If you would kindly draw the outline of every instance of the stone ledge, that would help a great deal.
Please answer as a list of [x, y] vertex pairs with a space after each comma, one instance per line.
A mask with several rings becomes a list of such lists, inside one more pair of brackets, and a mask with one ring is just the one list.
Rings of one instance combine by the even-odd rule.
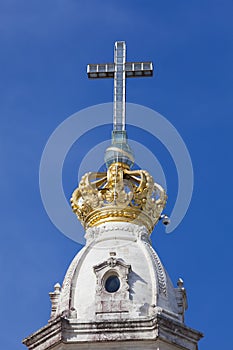
[[55, 347], [59, 344], [96, 344], [108, 342], [141, 341], [161, 341], [170, 345], [174, 345], [178, 348], [192, 350], [197, 350], [197, 342], [204, 336], [200, 332], [192, 329], [179, 322], [172, 320], [161, 314], [158, 314], [150, 318], [140, 318], [136, 320], [113, 321], [99, 322], [81, 323], [74, 319], [70, 320], [66, 318], [60, 317], [56, 319], [30, 336], [24, 339], [23, 342], [30, 350], [43, 350]]

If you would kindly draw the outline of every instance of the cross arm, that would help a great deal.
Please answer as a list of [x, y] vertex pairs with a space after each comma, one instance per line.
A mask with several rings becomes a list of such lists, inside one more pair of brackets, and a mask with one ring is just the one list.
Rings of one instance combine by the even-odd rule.
[[[127, 78], [134, 77], [149, 77], [153, 76], [153, 66], [152, 62], [126, 62], [125, 65], [125, 73]], [[105, 64], [90, 64], [87, 66], [87, 70], [88, 78], [92, 79], [105, 78], [114, 78], [115, 68], [115, 64], [113, 63], [107, 63]]]
[[125, 70], [126, 76], [127, 78], [134, 77], [149, 77], [153, 76], [153, 63], [151, 62], [126, 62], [125, 65]]
[[114, 78], [115, 66], [115, 64], [113, 63], [107, 63], [105, 64], [88, 64], [87, 66], [87, 70], [88, 78], [94, 79], [103, 78]]

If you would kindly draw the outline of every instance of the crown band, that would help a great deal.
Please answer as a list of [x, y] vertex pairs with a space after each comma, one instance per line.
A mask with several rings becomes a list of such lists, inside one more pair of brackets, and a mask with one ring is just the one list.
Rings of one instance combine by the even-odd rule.
[[143, 225], [151, 232], [159, 219], [162, 212], [165, 206], [167, 198], [165, 191], [161, 186], [155, 183], [152, 177], [147, 171], [139, 170], [131, 171], [127, 165], [123, 163], [113, 163], [108, 169], [107, 173], [88, 173], [83, 176], [78, 187], [73, 193], [71, 200], [71, 205], [74, 212], [85, 228], [96, 226], [108, 222], [132, 222], [136, 224]]

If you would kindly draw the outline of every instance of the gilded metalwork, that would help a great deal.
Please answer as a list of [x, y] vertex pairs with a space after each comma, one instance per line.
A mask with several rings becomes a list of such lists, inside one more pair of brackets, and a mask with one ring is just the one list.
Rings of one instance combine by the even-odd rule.
[[96, 226], [106, 222], [133, 222], [133, 223], [146, 226], [150, 233], [158, 221], [163, 210], [166, 204], [167, 197], [164, 189], [158, 184], [154, 182], [153, 178], [147, 171], [141, 170], [130, 170], [126, 163], [114, 163], [109, 166], [107, 173], [88, 173], [83, 176], [78, 187], [73, 193], [71, 200], [72, 209], [85, 228]]
[[147, 171], [139, 170], [131, 171], [130, 168], [134, 162], [134, 157], [133, 152], [127, 141], [127, 136], [125, 128], [125, 86], [126, 78], [131, 77], [148, 77], [153, 75], [153, 67], [152, 62], [126, 62], [126, 43], [120, 41], [115, 43], [114, 54], [114, 63], [104, 64], [94, 64], [88, 65], [87, 69], [88, 77], [93, 79], [100, 78], [114, 78], [114, 110], [112, 140], [112, 145], [106, 149], [105, 156], [105, 161], [108, 169], [106, 173], [88, 173], [82, 177], [79, 186], [73, 193], [71, 200], [72, 209], [85, 228], [85, 229], [108, 222], [132, 222], [136, 224], [145, 226], [151, 233], [159, 218], [165, 206], [167, 197], [163, 188], [159, 185], [155, 183], [152, 177]]

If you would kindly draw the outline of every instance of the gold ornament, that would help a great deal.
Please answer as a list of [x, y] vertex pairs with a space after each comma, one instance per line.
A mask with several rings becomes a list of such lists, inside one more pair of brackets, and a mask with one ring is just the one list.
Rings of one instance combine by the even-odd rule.
[[88, 173], [83, 176], [78, 187], [73, 193], [71, 199], [71, 205], [74, 212], [85, 228], [96, 226], [106, 222], [131, 222], [140, 225], [145, 225], [150, 234], [158, 221], [163, 210], [166, 204], [167, 196], [164, 189], [158, 184], [154, 182], [153, 178], [147, 171], [141, 170], [137, 170], [131, 171], [127, 165], [123, 163], [114, 163], [109, 166], [107, 173]]

